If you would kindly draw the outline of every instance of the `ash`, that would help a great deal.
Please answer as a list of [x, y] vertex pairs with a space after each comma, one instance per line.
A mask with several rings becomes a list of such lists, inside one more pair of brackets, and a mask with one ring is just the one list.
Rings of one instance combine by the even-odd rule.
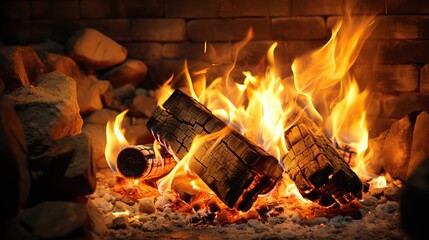
[[353, 201], [349, 205], [338, 208], [327, 209], [311, 203], [305, 203], [294, 197], [283, 198], [279, 201], [261, 204], [245, 213], [230, 215], [224, 213], [229, 211], [220, 207], [215, 214], [211, 211], [195, 208], [196, 205], [188, 204], [174, 196], [169, 194], [161, 195], [154, 189], [136, 194], [132, 188], [124, 188], [119, 192], [116, 174], [106, 169], [97, 173], [98, 186], [95, 192], [87, 197], [88, 203], [93, 207], [91, 216], [93, 225], [91, 229], [94, 239], [247, 239], [410, 239], [402, 228], [400, 221], [400, 206], [399, 201], [402, 184], [398, 181], [393, 181], [384, 188], [371, 188], [364, 194], [362, 199]]

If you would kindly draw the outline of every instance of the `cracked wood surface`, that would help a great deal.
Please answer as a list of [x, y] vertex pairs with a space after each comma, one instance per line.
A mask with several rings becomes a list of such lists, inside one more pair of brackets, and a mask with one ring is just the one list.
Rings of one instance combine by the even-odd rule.
[[189, 168], [199, 176], [217, 195], [226, 205], [240, 210], [247, 211], [256, 199], [257, 195], [269, 192], [281, 177], [283, 170], [277, 159], [239, 133], [229, 127], [221, 120], [215, 116], [203, 105], [179, 90], [176, 90], [163, 105], [163, 108], [159, 107], [154, 112], [147, 125], [157, 140], [168, 149], [170, 153], [181, 159], [189, 152], [194, 138], [198, 135], [208, 135], [219, 131], [225, 128], [230, 128], [227, 134], [219, 141], [213, 140], [202, 143], [198, 150], [193, 153], [189, 163]]

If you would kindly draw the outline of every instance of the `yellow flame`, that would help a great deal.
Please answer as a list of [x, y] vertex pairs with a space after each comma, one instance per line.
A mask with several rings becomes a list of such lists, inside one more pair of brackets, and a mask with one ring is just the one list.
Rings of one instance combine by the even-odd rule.
[[319, 105], [324, 104], [329, 105], [326, 94], [328, 94], [330, 89], [338, 84], [343, 84], [348, 78], [349, 70], [354, 63], [365, 41], [369, 34], [370, 27], [373, 22], [373, 17], [357, 17], [353, 18], [347, 16], [343, 19], [337, 21], [332, 30], [332, 34], [330, 40], [322, 48], [295, 59], [292, 65], [292, 69], [294, 76], [294, 81], [296, 89], [299, 93], [306, 97], [311, 113], [316, 117], [321, 119], [327, 115], [322, 116], [313, 104], [313, 100], [317, 99]]
[[[172, 192], [171, 186], [173, 181], [175, 177], [186, 175], [189, 171], [189, 164], [190, 160], [194, 157], [195, 152], [200, 150], [200, 149], [203, 144], [210, 143], [210, 148], [205, 152], [204, 152], [202, 156], [210, 154], [213, 149], [222, 139], [224, 137], [230, 132], [230, 128], [227, 127], [217, 132], [206, 135], [197, 135], [192, 142], [191, 146], [188, 153], [183, 157], [175, 167], [168, 175], [161, 179], [157, 182], [158, 186], [158, 189], [161, 194]], [[206, 189], [209, 188], [200, 184], [199, 183], [197, 187], [197, 181], [191, 181], [191, 184], [194, 189]]]
[[387, 185], [387, 181], [385, 177], [386, 176], [377, 176], [379, 177], [372, 180], [369, 182], [371, 186], [373, 186], [375, 188], [385, 188]]
[[130, 212], [127, 210], [119, 212], [112, 212], [112, 216], [113, 215], [116, 217], [122, 216], [126, 216], [130, 215]]
[[122, 127], [122, 123], [125, 116], [128, 110], [126, 110], [119, 114], [118, 114], [114, 121], [108, 121], [106, 129], [106, 138], [105, 157], [107, 162], [109, 166], [112, 171], [117, 172], [117, 156], [122, 149], [126, 146], [128, 146], [128, 142], [124, 135], [125, 130]]
[[325, 122], [325, 128], [330, 134], [330, 135], [340, 147], [344, 148], [346, 144], [350, 145], [357, 153], [359, 157], [368, 147], [368, 133], [366, 121], [365, 101], [367, 97], [367, 91], [359, 92], [359, 88], [356, 81], [352, 81], [345, 97], [334, 106], [331, 113]]
[[285, 195], [287, 197], [294, 196], [302, 201], [302, 202], [307, 203], [311, 203], [311, 201], [304, 198], [303, 198], [298, 189], [294, 183], [291, 183], [293, 184], [289, 184], [286, 188]]

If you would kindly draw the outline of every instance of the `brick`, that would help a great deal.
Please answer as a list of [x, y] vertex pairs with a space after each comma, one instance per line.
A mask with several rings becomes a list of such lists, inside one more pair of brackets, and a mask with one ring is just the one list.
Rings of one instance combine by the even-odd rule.
[[387, 9], [387, 13], [390, 14], [429, 14], [429, 1], [425, 0], [413, 0], [412, 3], [410, 1], [406, 0], [386, 0]]
[[161, 67], [161, 61], [157, 60], [146, 60], [144, 61], [148, 68], [148, 72], [146, 77], [145, 80], [138, 86], [146, 89], [157, 89], [169, 78], [161, 78], [159, 74]]
[[390, 118], [377, 117], [370, 116], [366, 118], [368, 127], [369, 136], [370, 138], [374, 138], [378, 136], [385, 131], [389, 129], [393, 123], [399, 120], [400, 119]]
[[389, 118], [401, 118], [412, 111], [419, 110], [429, 111], [429, 95], [425, 94], [417, 93], [404, 93], [397, 95], [386, 95], [382, 101], [382, 117]]
[[57, 1], [59, 0], [34, 0], [30, 2], [31, 12], [31, 18], [36, 19], [79, 19], [80, 15], [79, 6], [79, 0]]
[[427, 54], [429, 51], [429, 41], [425, 40], [368, 40], [364, 45], [360, 55], [357, 60], [358, 63], [368, 63], [393, 64], [416, 63], [424, 63], [429, 62], [429, 55]]
[[301, 56], [305, 54], [307, 54], [318, 49], [323, 46], [326, 42], [327, 41], [316, 40], [314, 41], [286, 41], [287, 49], [287, 57], [288, 59], [284, 61], [291, 62], [293, 62], [294, 59]]
[[[421, 20], [417, 17], [413, 16], [376, 16], [374, 19], [374, 29], [370, 32], [369, 39], [415, 39], [419, 38], [419, 32], [420, 24]], [[336, 16], [334, 17], [328, 17], [326, 25], [328, 29], [332, 29], [336, 21], [340, 19], [340, 18]]]
[[270, 0], [269, 3], [263, 1], [253, 0], [220, 0], [220, 17], [249, 17], [280, 16], [290, 16], [290, 10], [291, 0]]
[[[18, 21], [2, 21], [0, 24], [1, 34], [0, 35], [0, 39], [4, 44], [11, 45], [17, 45], [24, 44], [24, 45], [32, 43], [32, 41], [31, 30], [32, 30], [30, 21], [26, 20], [20, 20]], [[6, 33], [8, 34], [3, 34]]]
[[241, 40], [245, 37], [249, 29], [252, 28], [253, 32], [253, 40], [271, 40], [270, 21], [268, 18], [238, 18], [233, 20], [233, 24], [235, 36], [235, 39]]
[[411, 92], [419, 90], [419, 71], [417, 67], [413, 65], [409, 64], [410, 65], [355, 65], [353, 68], [356, 78], [359, 82], [363, 82], [368, 84], [371, 88], [381, 92]]
[[92, 19], [95, 18], [118, 18], [126, 16], [125, 8], [120, 0], [80, 0], [80, 10], [81, 18], [85, 19], [88, 18]]
[[2, 1], [2, 3], [0, 3], [1, 9], [1, 19], [10, 19], [10, 20], [14, 19], [15, 20], [20, 19], [22, 20], [27, 19], [31, 16], [30, 15], [29, 1]]
[[187, 31], [186, 29], [188, 39], [192, 41], [228, 41], [239, 40], [238, 38], [234, 40], [234, 28], [233, 23], [231, 19], [206, 19], [202, 20], [192, 20], [187, 23]]
[[175, 0], [165, 0], [165, 17], [169, 18], [173, 17], [174, 18], [210, 18], [219, 16], [218, 5], [218, 0], [207, 0], [203, 1], [199, 0], [183, 0], [179, 1]]
[[261, 40], [270, 39], [270, 24], [268, 19], [264, 18], [241, 18], [239, 19], [214, 19], [192, 20], [187, 23], [187, 36], [189, 40], [202, 42], [205, 41], [239, 41], [243, 39], [248, 32], [249, 28], [252, 28], [254, 35], [253, 39], [257, 40]]
[[426, 64], [420, 71], [420, 92], [423, 93], [428, 94], [429, 92], [429, 64]]
[[308, 16], [329, 15], [340, 15], [344, 13], [344, 0], [325, 0], [321, 1], [307, 0], [292, 0], [292, 15], [297, 16], [304, 15]]
[[350, 10], [350, 13], [353, 14], [372, 15], [376, 15], [385, 14], [386, 10], [385, 9], [385, 0], [344, 0], [345, 6], [346, 9]]
[[272, 32], [273, 38], [277, 40], [308, 39], [323, 39], [326, 37], [325, 26], [325, 20], [321, 17], [297, 17], [293, 18], [276, 18], [272, 19]]
[[375, 18], [375, 22], [376, 26], [373, 32], [370, 37], [376, 39], [390, 39], [388, 38], [397, 39], [414, 39], [419, 38], [419, 28], [420, 22], [418, 18], [413, 16], [379, 16]]
[[[370, 90], [370, 92], [366, 99], [365, 111], [367, 116], [380, 116], [381, 114], [382, 108], [381, 110], [382, 105], [380, 99], [376, 98], [379, 93], [375, 92], [373, 94]], [[363, 89], [364, 88], [360, 86], [361, 92]]]
[[177, 41], [181, 41], [185, 40], [186, 25], [184, 19], [132, 19], [131, 22], [131, 32], [133, 40], [150, 41], [172, 42]]
[[421, 18], [420, 19], [420, 35], [419, 37], [423, 39], [429, 39], [429, 17], [423, 17]]
[[122, 42], [121, 45], [123, 45], [128, 51], [128, 57], [131, 58], [143, 60], [157, 60], [161, 59], [162, 55], [162, 44], [160, 43], [138, 42]]
[[207, 43], [206, 52], [204, 52], [204, 43], [198, 43], [186, 42], [184, 43], [167, 43], [163, 45], [162, 50], [162, 57], [168, 59], [180, 59], [197, 60], [206, 61], [212, 63], [231, 63], [231, 43]]
[[123, 3], [125, 7], [126, 15], [127, 16], [131, 18], [152, 17], [163, 17], [164, 15], [164, 1], [160, 0], [123, 0], [122, 3]]
[[[274, 43], [274, 41], [251, 41], [243, 47], [238, 54], [237, 63], [247, 66], [257, 65], [261, 60], [265, 60], [269, 49]], [[274, 52], [275, 59], [278, 64], [283, 63], [283, 58], [287, 53], [286, 46], [285, 42], [279, 42]]]
[[86, 20], [84, 24], [87, 27], [95, 28], [107, 36], [115, 40], [116, 41], [124, 41], [131, 40], [130, 25], [130, 20], [128, 19], [104, 19], [102, 20]]
[[31, 23], [31, 32], [33, 41], [42, 41], [46, 39], [50, 39], [64, 44], [67, 40], [75, 31], [84, 27], [84, 22], [77, 20], [58, 20], [54, 21], [48, 20], [33, 20]]

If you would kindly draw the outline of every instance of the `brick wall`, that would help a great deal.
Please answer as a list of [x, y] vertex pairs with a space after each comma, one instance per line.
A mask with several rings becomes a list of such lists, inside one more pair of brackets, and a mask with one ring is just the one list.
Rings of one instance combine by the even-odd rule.
[[[420, 109], [429, 110], [429, 39], [429, 1], [425, 0], [220, 0], [14, 0], [3, 0], [1, 4], [1, 13], [0, 40], [5, 44], [28, 44], [40, 42], [49, 39], [64, 43], [72, 32], [82, 27], [92, 27], [97, 29], [124, 45], [129, 51], [129, 57], [143, 60], [150, 66], [150, 79], [159, 80], [166, 79], [183, 65], [183, 61], [186, 57], [192, 66], [202, 66], [211, 62], [228, 63], [231, 59], [229, 54], [234, 44], [244, 37], [249, 27], [253, 27], [254, 35], [253, 41], [243, 49], [238, 58], [240, 66], [255, 65], [274, 41], [280, 43], [276, 55], [287, 73], [291, 63], [296, 56], [323, 45], [329, 38], [331, 27], [338, 16], [344, 14], [345, 5], [354, 5], [351, 11], [353, 15], [377, 14], [375, 29], [363, 49], [354, 69], [358, 80], [365, 79], [374, 94], [372, 107], [369, 112], [370, 118], [374, 124], [372, 134], [376, 134], [410, 111]], [[203, 52], [205, 40], [209, 43], [207, 53]]]

